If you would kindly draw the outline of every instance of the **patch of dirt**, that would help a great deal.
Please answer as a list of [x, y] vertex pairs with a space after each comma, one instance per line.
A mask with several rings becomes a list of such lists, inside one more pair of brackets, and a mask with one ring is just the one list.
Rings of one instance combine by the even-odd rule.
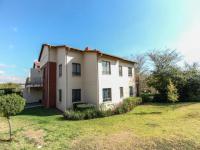
[[44, 138], [45, 134], [43, 130], [32, 130], [30, 129], [28, 130], [23, 133], [26, 138], [31, 142], [32, 142], [36, 145], [38, 146], [36, 147], [42, 147], [45, 143], [44, 142]]
[[122, 133], [108, 135], [106, 136], [97, 136], [83, 137], [83, 138], [79, 140], [75, 140], [72, 144], [72, 145], [71, 149], [76, 150], [189, 150], [187, 149], [193, 150], [200, 149], [200, 143], [195, 143], [193, 140], [177, 136], [170, 137], [166, 139], [165, 138], [151, 137], [138, 137], [134, 135], [129, 132], [120, 132]]

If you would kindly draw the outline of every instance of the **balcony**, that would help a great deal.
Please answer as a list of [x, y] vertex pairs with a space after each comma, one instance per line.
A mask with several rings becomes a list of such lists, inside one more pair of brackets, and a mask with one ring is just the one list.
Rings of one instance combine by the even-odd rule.
[[28, 88], [32, 88], [37, 87], [35, 88], [39, 87], [37, 88], [42, 87], [43, 87], [43, 82], [41, 78], [32, 78], [34, 79], [27, 78], [26, 81], [25, 87]]

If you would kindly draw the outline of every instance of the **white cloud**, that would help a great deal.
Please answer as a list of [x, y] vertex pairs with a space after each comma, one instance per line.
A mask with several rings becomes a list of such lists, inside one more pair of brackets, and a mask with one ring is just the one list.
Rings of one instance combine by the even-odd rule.
[[10, 65], [4, 64], [0, 64], [0, 68], [16, 68], [16, 65]]
[[9, 82], [18, 83], [25, 83], [25, 78], [17, 76], [10, 76], [0, 75], [0, 83], [5, 83]]
[[0, 70], [0, 75], [4, 74], [5, 72], [6, 71]]

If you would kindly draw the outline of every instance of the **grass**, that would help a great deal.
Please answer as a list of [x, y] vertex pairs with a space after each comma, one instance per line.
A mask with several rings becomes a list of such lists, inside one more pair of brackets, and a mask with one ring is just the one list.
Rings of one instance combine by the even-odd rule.
[[9, 142], [3, 141], [8, 138], [8, 133], [7, 123], [5, 119], [0, 117], [0, 150], [8, 149], [17, 150], [24, 149], [22, 150], [43, 149], [71, 149], [76, 150], [80, 149], [83, 150], [90, 149], [88, 150], [97, 149], [99, 150], [104, 149], [114, 150], [145, 149], [162, 149], [166, 150], [177, 149], [185, 150], [200, 149], [200, 103], [181, 103], [176, 105], [166, 104], [149, 104], [138, 106], [132, 111], [126, 114], [89, 120], [77, 121], [69, 121], [63, 120], [62, 115], [55, 109], [36, 108], [28, 109], [16, 116], [12, 117], [13, 135], [13, 141]]

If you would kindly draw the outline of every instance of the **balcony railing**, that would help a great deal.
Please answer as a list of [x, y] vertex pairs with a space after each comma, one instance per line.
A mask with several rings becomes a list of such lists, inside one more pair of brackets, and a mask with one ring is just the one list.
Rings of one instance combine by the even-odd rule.
[[35, 78], [33, 79], [27, 78], [26, 82], [25, 87], [43, 87], [43, 82], [41, 78]]

